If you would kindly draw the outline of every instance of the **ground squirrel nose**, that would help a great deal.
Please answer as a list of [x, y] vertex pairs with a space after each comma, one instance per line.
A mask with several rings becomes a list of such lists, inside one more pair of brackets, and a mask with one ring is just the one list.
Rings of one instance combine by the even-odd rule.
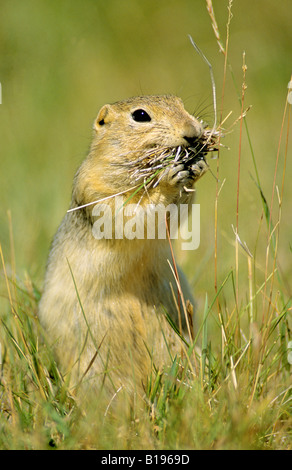
[[203, 130], [199, 122], [193, 122], [195, 123], [190, 123], [185, 127], [184, 132], [183, 138], [191, 145], [199, 138], [201, 137]]
[[183, 138], [187, 141], [190, 146], [194, 145], [200, 136], [202, 134], [197, 132], [191, 136], [183, 136]]

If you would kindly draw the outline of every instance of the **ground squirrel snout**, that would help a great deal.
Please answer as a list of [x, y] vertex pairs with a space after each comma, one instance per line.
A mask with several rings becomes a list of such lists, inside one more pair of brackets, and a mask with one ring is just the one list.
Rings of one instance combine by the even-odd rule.
[[[165, 339], [175, 343], [173, 331], [164, 334], [160, 329], [168, 328], [164, 311], [182, 328], [186, 327], [184, 319], [179, 318], [177, 298], [177, 284], [169, 265], [171, 261], [171, 251], [167, 240], [96, 240], [92, 234], [93, 201], [106, 200], [110, 208], [114, 206], [113, 195], [121, 193], [132, 202], [144, 207], [148, 204], [191, 204], [193, 195], [192, 188], [195, 181], [205, 172], [207, 167], [204, 157], [208, 151], [204, 138], [204, 128], [201, 122], [186, 111], [181, 100], [174, 95], [136, 97], [102, 107], [94, 123], [94, 134], [89, 154], [76, 173], [73, 183], [71, 211], [66, 214], [53, 240], [49, 256], [43, 293], [39, 308], [39, 317], [57, 354], [63, 373], [70, 373], [76, 384], [86, 372], [86, 379], [98, 384], [107, 384], [115, 390], [120, 384], [129, 385], [134, 380], [136, 384], [144, 383], [150, 366], [168, 354]], [[179, 272], [180, 283], [185, 301], [192, 300], [192, 293], [183, 275]]]

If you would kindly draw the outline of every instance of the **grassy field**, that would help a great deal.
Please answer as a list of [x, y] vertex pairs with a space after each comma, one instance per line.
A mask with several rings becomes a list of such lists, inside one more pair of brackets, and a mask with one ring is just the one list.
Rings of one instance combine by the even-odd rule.
[[[0, 106], [0, 239], [1, 247], [0, 280], [0, 449], [286, 449], [292, 449], [291, 384], [292, 206], [290, 124], [290, 106], [287, 102], [287, 85], [291, 78], [291, 1], [213, 1], [217, 24], [206, 8], [205, 0], [90, 1], [84, 2], [29, 0], [16, 3], [2, 0], [0, 24], [0, 80], [2, 87], [2, 102]], [[110, 403], [102, 397], [80, 397], [71, 394], [42, 338], [36, 315], [50, 240], [69, 204], [72, 179], [90, 144], [92, 121], [103, 104], [138, 94], [171, 93], [181, 96], [188, 110], [213, 123], [212, 89], [208, 67], [190, 45], [189, 33], [211, 61], [216, 81], [218, 121], [223, 121], [232, 112], [222, 126], [226, 129], [218, 159], [209, 160], [211, 170], [197, 185], [197, 201], [201, 206], [201, 244], [195, 252], [177, 250], [177, 260], [187, 273], [197, 300], [197, 334], [194, 343], [203, 351], [199, 356], [192, 344], [182, 356], [169, 361], [164, 371], [157, 371], [149, 378], [146, 400], [133, 403], [130, 412], [125, 412], [129, 398], [121, 392]]]

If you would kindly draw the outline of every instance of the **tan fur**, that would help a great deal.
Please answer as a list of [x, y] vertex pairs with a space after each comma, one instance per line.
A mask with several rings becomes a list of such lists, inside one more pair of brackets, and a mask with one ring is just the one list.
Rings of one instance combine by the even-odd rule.
[[[39, 309], [39, 317], [56, 352], [63, 373], [71, 373], [75, 384], [83, 376], [95, 355], [95, 359], [85, 377], [100, 386], [103, 382], [114, 390], [121, 385], [144, 384], [152, 361], [159, 363], [166, 353], [165, 343], [161, 328], [170, 339], [171, 334], [164, 319], [164, 309], [178, 325], [178, 312], [173, 296], [177, 297], [177, 286], [167, 260], [172, 261], [168, 240], [103, 240], [96, 240], [92, 234], [92, 205], [66, 214], [54, 238], [49, 257], [43, 293]], [[186, 138], [199, 137], [203, 131], [201, 123], [185, 111], [181, 99], [173, 96], [143, 96], [104, 106], [100, 111], [94, 124], [94, 136], [89, 154], [75, 175], [73, 187], [71, 209], [130, 189], [124, 198], [133, 193], [134, 182], [130, 177], [126, 166], [121, 165], [142, 156], [148, 148], [187, 146]], [[141, 199], [142, 190], [131, 201], [144, 206], [149, 203], [191, 203], [192, 193], [184, 189], [191, 189], [195, 180], [205, 169], [201, 167], [198, 174], [186, 177], [182, 172], [177, 175], [167, 170], [156, 188], [150, 188], [148, 193]], [[151, 117], [151, 122], [135, 122], [132, 117], [132, 111], [143, 108]], [[181, 272], [180, 277], [185, 299], [193, 299], [190, 290]], [[84, 310], [83, 315], [79, 302], [74, 281]], [[108, 204], [114, 207], [114, 199], [107, 199]]]

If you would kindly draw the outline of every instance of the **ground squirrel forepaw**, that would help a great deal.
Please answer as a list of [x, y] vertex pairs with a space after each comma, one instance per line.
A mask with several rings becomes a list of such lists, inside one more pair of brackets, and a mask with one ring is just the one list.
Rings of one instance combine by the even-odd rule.
[[194, 164], [192, 165], [191, 170], [194, 176], [194, 179], [197, 180], [208, 170], [208, 165], [204, 159], [200, 160]]
[[184, 185], [191, 179], [191, 175], [189, 170], [187, 170], [184, 164], [178, 164], [180, 165], [173, 166], [168, 169], [167, 170], [167, 181], [171, 186], [180, 185]]

